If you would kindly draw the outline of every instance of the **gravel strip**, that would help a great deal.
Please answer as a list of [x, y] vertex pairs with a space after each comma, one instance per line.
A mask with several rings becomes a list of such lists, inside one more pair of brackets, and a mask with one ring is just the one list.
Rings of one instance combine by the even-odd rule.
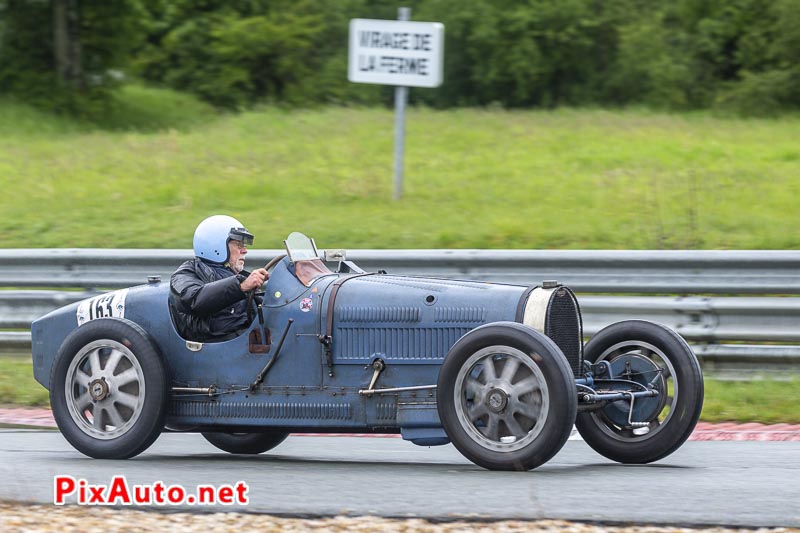
[[183, 531], [207, 533], [213, 531], [301, 532], [306, 531], [402, 532], [449, 533], [461, 532], [506, 533], [535, 531], [561, 533], [592, 533], [609, 532], [642, 533], [713, 532], [728, 533], [739, 532], [800, 533], [800, 529], [788, 528], [735, 529], [725, 528], [696, 528], [653, 526], [604, 526], [555, 520], [472, 522], [468, 521], [432, 522], [421, 519], [389, 519], [366, 516], [362, 517], [341, 516], [315, 519], [274, 517], [269, 515], [232, 512], [195, 514], [191, 513], [156, 512], [94, 507], [10, 504], [0, 504], [0, 531], [7, 533], [25, 532], [68, 533], [72, 532], [101, 533], [144, 531]]

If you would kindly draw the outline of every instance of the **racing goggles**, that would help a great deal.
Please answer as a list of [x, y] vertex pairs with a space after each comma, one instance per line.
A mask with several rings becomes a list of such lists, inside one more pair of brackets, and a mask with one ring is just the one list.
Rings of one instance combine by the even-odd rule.
[[254, 236], [248, 232], [245, 228], [232, 228], [229, 233], [228, 237], [229, 241], [234, 241], [238, 243], [240, 248], [253, 245], [254, 240]]

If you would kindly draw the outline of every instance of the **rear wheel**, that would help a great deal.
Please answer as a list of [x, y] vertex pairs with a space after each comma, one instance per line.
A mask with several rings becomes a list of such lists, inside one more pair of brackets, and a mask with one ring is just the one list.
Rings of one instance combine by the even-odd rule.
[[268, 432], [246, 433], [227, 433], [205, 432], [201, 434], [207, 441], [219, 449], [234, 454], [259, 454], [275, 447], [281, 443], [288, 437], [288, 433], [273, 431]]
[[146, 332], [136, 324], [124, 319], [108, 318], [94, 320], [79, 327], [66, 338], [59, 350], [50, 379], [50, 401], [55, 420], [64, 437], [79, 451], [93, 458], [123, 459], [132, 457], [142, 452], [154, 442], [163, 428], [168, 394], [166, 374], [160, 354]]
[[495, 470], [528, 470], [544, 463], [559, 451], [568, 438], [575, 418], [576, 404], [574, 378], [564, 355], [550, 339], [529, 327], [517, 323], [500, 322], [478, 327], [460, 339], [449, 352], [440, 371], [437, 387], [437, 402], [440, 419], [448, 436], [454, 445], [465, 457], [482, 467]]
[[629, 400], [614, 401], [599, 410], [579, 413], [576, 422], [576, 427], [586, 443], [603, 456], [618, 462], [640, 464], [656, 461], [674, 452], [689, 437], [699, 418], [702, 409], [704, 394], [703, 378], [697, 358], [682, 337], [667, 327], [646, 321], [632, 320], [612, 324], [599, 332], [585, 345], [585, 360], [592, 363], [607, 361], [618, 376], [645, 386], [649, 384], [660, 392], [658, 397], [634, 399], [633, 411]]

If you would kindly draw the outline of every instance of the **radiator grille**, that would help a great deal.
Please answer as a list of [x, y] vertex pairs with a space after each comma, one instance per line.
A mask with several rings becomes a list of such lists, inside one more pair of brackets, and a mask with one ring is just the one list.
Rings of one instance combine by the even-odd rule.
[[553, 293], [547, 311], [544, 333], [553, 340], [566, 356], [575, 377], [580, 377], [582, 370], [582, 325], [577, 300], [571, 291], [565, 288], [561, 288]]

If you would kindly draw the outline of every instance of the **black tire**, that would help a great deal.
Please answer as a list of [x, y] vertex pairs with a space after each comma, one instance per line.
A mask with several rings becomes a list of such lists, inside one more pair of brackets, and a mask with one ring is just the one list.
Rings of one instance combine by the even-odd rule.
[[[576, 422], [576, 427], [587, 444], [602, 455], [617, 462], [633, 464], [649, 463], [668, 456], [683, 444], [692, 432], [700, 416], [704, 397], [704, 384], [699, 362], [689, 346], [681, 336], [666, 326], [639, 320], [629, 320], [610, 325], [599, 332], [586, 344], [584, 352], [585, 360], [592, 363], [604, 360], [623, 365], [626, 359], [636, 358], [638, 364], [649, 364], [662, 369], [662, 377], [656, 380], [655, 387], [665, 393], [656, 398], [636, 399], [633, 405], [647, 416], [634, 422], [649, 423], [641, 428], [629, 427], [623, 414], [631, 408], [628, 400], [611, 403], [599, 410], [579, 413]], [[652, 372], [630, 378], [642, 384], [650, 383], [657, 374]]]
[[68, 335], [60, 347], [50, 377], [50, 403], [58, 428], [70, 444], [83, 454], [97, 459], [125, 459], [138, 455], [154, 442], [163, 428], [168, 396], [168, 381], [160, 353], [145, 331], [136, 324], [126, 319], [104, 318], [86, 323]]
[[284, 441], [288, 437], [288, 433], [273, 431], [268, 432], [248, 433], [227, 433], [205, 432], [201, 435], [210, 443], [219, 449], [234, 454], [259, 454], [274, 448]]
[[467, 458], [478, 465], [491, 470], [530, 470], [548, 461], [562, 448], [569, 436], [576, 416], [576, 399], [574, 377], [565, 356], [552, 340], [528, 326], [512, 322], [496, 322], [476, 328], [464, 336], [451, 348], [440, 370], [437, 386], [438, 413], [447, 435], [456, 448]]

